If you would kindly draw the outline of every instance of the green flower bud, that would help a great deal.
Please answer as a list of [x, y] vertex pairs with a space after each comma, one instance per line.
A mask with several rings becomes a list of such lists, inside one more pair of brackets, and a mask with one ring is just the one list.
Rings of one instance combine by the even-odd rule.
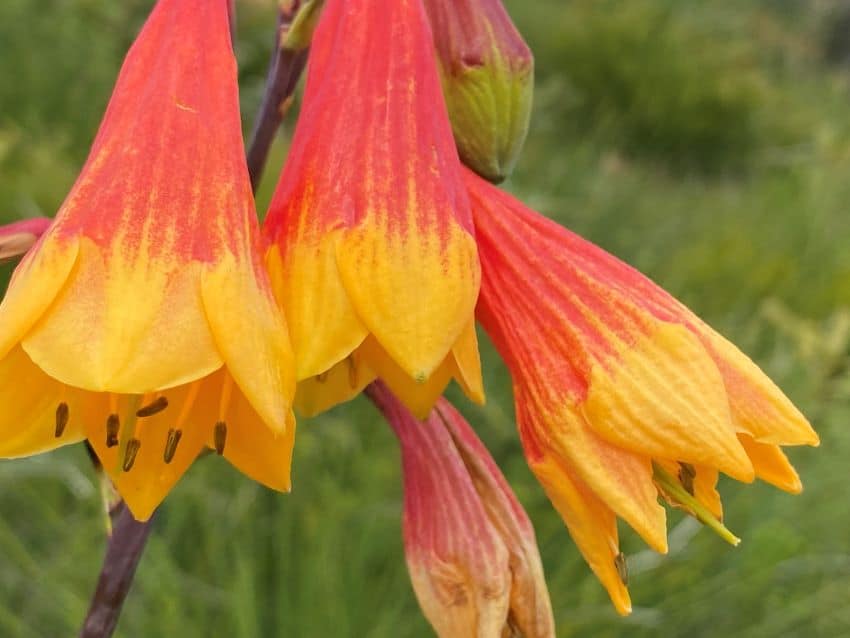
[[490, 181], [499, 182], [506, 178], [513, 169], [527, 134], [533, 95], [533, 56], [499, 0], [423, 0], [430, 18], [442, 79], [443, 90], [459, 154], [465, 164]]

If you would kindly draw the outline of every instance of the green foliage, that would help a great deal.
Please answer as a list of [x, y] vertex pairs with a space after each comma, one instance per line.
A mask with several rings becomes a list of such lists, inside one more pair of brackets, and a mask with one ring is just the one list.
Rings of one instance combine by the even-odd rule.
[[[726, 523], [744, 542], [733, 550], [680, 514], [670, 512], [671, 552], [665, 558], [652, 553], [623, 528], [636, 612], [628, 619], [618, 618], [524, 463], [514, 430], [512, 400], [507, 372], [482, 338], [488, 405], [474, 408], [452, 393], [493, 453], [535, 522], [561, 637], [850, 636], [850, 516], [845, 488], [850, 437], [850, 252], [844, 239], [850, 236], [850, 144], [844, 71], [820, 66], [819, 16], [802, 1], [733, 0], [541, 1], [507, 3], [538, 57], [537, 105], [527, 146], [510, 188], [531, 204], [645, 271], [751, 354], [810, 417], [823, 438], [822, 448], [790, 451], [807, 489], [794, 498], [765, 486], [721, 482]], [[258, 487], [213, 456], [198, 462], [162, 507], [117, 634], [126, 637], [173, 636], [414, 638], [430, 635], [407, 581], [400, 535], [401, 486], [398, 453], [392, 435], [366, 401], [359, 401], [299, 426], [292, 495], [278, 495]], [[0, 2], [0, 66], [7, 81], [0, 88], [0, 215], [8, 218], [55, 211], [79, 168], [125, 50], [151, 0]], [[12, 637], [73, 636], [85, 611], [102, 555], [103, 530], [97, 489], [84, 452], [77, 447], [30, 459], [0, 462], [0, 635]], [[239, 1], [239, 58], [246, 126], [258, 99], [274, 20], [272, 3]], [[283, 159], [282, 144], [273, 155], [260, 209]]]

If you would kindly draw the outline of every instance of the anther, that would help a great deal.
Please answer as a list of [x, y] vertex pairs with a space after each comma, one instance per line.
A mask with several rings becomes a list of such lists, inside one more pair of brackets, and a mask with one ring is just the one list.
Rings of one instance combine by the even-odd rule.
[[107, 431], [106, 442], [106, 446], [109, 448], [117, 446], [119, 442], [119, 438], [118, 438], [120, 427], [120, 420], [118, 414], [110, 414], [107, 419], [106, 427]]
[[694, 495], [694, 480], [696, 476], [696, 471], [693, 465], [688, 463], [680, 462], [680, 470], [678, 474], [679, 480], [683, 487], [690, 495]]
[[625, 555], [622, 553], [618, 553], [614, 559], [614, 565], [617, 570], [619, 576], [624, 585], [628, 586], [629, 577], [628, 568]]
[[135, 462], [137, 454], [141, 445], [140, 439], [135, 438], [131, 438], [127, 443], [122, 464], [122, 468], [124, 472], [129, 472], [132, 468]]
[[225, 421], [219, 421], [215, 424], [214, 431], [214, 443], [215, 449], [218, 455], [222, 455], [224, 451], [227, 434], [227, 427]]
[[55, 431], [54, 433], [56, 438], [60, 438], [62, 435], [69, 421], [69, 409], [68, 404], [64, 402], [60, 402], [56, 408], [55, 419]]
[[315, 376], [316, 381], [320, 383], [324, 383], [326, 382], [328, 377], [329, 371], [325, 371]]
[[156, 400], [149, 404], [138, 409], [135, 416], [142, 417], [149, 417], [159, 413], [166, 409], [168, 405], [168, 399], [164, 396], [160, 396]]
[[175, 454], [179, 442], [182, 436], [182, 430], [173, 428], [169, 429], [166, 443], [163, 455], [163, 459], [166, 464], [171, 462]]
[[349, 384], [352, 390], [357, 388], [357, 372], [355, 363], [354, 358], [350, 356], [346, 359], [348, 366], [348, 378]]

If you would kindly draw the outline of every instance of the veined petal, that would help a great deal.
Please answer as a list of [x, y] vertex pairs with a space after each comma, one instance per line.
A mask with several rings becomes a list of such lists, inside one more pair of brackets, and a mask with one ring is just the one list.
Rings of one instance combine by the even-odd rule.
[[803, 487], [799, 476], [778, 445], [767, 443], [762, 443], [745, 434], [738, 434], [739, 438], [755, 469], [756, 477], [790, 493], [796, 494], [802, 492]]
[[750, 481], [754, 478], [753, 469], [746, 454], [736, 438], [728, 408], [723, 380], [716, 366], [696, 337], [683, 326], [661, 324], [645, 337], [627, 347], [619, 358], [592, 366], [586, 399], [580, 407], [592, 428], [606, 439], [621, 447], [638, 451], [652, 458], [675, 458], [698, 464], [716, 467], [738, 480]]
[[307, 417], [312, 417], [340, 403], [348, 401], [361, 393], [366, 386], [376, 378], [376, 374], [363, 357], [361, 349], [358, 349], [346, 358], [326, 372], [304, 380], [298, 383], [295, 397], [295, 406], [299, 413]]
[[596, 435], [587, 425], [579, 414], [565, 407], [560, 409], [541, 406], [520, 387], [515, 387], [518, 426], [523, 437], [532, 438], [564, 462], [619, 516], [623, 518], [652, 548], [661, 553], [667, 553], [666, 513], [657, 501], [657, 491], [652, 479], [651, 461], [648, 457], [635, 454], [612, 445]]
[[330, 232], [318, 240], [303, 236], [288, 236], [283, 253], [279, 245], [274, 244], [268, 249], [266, 261], [278, 303], [285, 313], [295, 353], [297, 380], [303, 381], [326, 372], [353, 352], [364, 340], [369, 332], [356, 313], [342, 282], [336, 262], [336, 245], [339, 232]]
[[[34, 362], [51, 376], [69, 385], [94, 391], [110, 391], [120, 393], [141, 393], [178, 385], [207, 375], [223, 365], [222, 359], [212, 338], [200, 296], [199, 275], [200, 266], [190, 262], [181, 269], [167, 269], [144, 258], [128, 263], [112, 252], [106, 253], [88, 238], [80, 240], [78, 264], [45, 316], [23, 339], [23, 346]], [[189, 332], [183, 326], [194, 326]]]
[[4, 357], [19, 343], [22, 338], [41, 317], [54, 301], [59, 292], [65, 284], [77, 260], [79, 242], [75, 239], [60, 241], [49, 239], [43, 236], [33, 249], [29, 252], [15, 270], [5, 296], [0, 304], [0, 357]]
[[588, 487], [551, 453], [544, 451], [528, 432], [522, 439], [529, 465], [568, 528], [571, 536], [585, 559], [608, 592], [617, 611], [622, 615], [628, 615], [632, 609], [630, 597], [620, 565], [624, 564], [620, 551], [615, 513], [601, 500]]
[[204, 273], [202, 280], [202, 297], [216, 345], [237, 385], [267, 426], [282, 434], [292, 421], [291, 407], [295, 391], [294, 362], [285, 324], [275, 305], [268, 282], [260, 273], [259, 265], [238, 263], [229, 258]]
[[[473, 237], [458, 226], [450, 226], [441, 237], [426, 227], [413, 230], [421, 213], [413, 209], [406, 224], [407, 232], [381, 224], [380, 217], [371, 211], [353, 228], [345, 233], [336, 251], [341, 278], [355, 308], [371, 333], [408, 376], [419, 382], [425, 381], [444, 361], [472, 316], [480, 280], [477, 253]], [[422, 207], [419, 197], [411, 184], [410, 200], [405, 208]], [[428, 217], [437, 218], [438, 214], [432, 211]]]
[[[50, 450], [60, 446], [75, 443], [85, 438], [80, 410], [82, 397], [48, 376], [33, 363], [20, 347], [14, 347], [0, 362], [0, 456], [7, 458], [26, 456]], [[68, 418], [66, 425], [58, 425], [57, 409], [61, 403], [65, 403]]]

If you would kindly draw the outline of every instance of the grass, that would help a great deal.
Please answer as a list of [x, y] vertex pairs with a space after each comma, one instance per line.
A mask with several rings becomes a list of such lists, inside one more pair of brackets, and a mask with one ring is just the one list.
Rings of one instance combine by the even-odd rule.
[[[457, 401], [498, 460], [535, 524], [561, 636], [837, 636], [850, 634], [850, 511], [845, 490], [850, 449], [850, 259], [848, 81], [847, 70], [821, 62], [823, 14], [801, 2], [635, 0], [603, 3], [539, 1], [533, 9], [516, 0], [508, 4], [537, 54], [539, 79], [533, 124], [526, 150], [509, 188], [535, 207], [641, 269], [681, 299], [750, 354], [812, 419], [822, 438], [822, 448], [790, 451], [807, 488], [796, 498], [762, 485], [721, 484], [727, 524], [744, 542], [735, 550], [681, 515], [670, 513], [671, 553], [659, 558], [623, 528], [636, 612], [626, 620], [617, 617], [525, 465], [514, 430], [509, 379], [485, 339], [483, 351], [488, 402], [482, 409]], [[119, 636], [324, 636], [386, 638], [429, 636], [407, 580], [400, 537], [401, 492], [398, 453], [392, 435], [368, 403], [361, 400], [299, 425], [292, 495], [279, 496], [253, 484], [215, 457], [198, 462], [163, 505], [119, 628]], [[0, 6], [0, 64], [6, 78], [25, 60], [28, 81], [0, 88], [0, 190], [7, 217], [53, 213], [77, 172], [125, 48], [148, 2], [128, 2], [120, 9], [100, 0], [52, 2], [49, 12], [19, 0]], [[83, 451], [75, 447], [40, 457], [0, 463], [0, 634], [11, 637], [65, 636], [76, 633], [95, 580], [104, 542], [97, 491]], [[244, 113], [253, 113], [262, 79], [273, 3], [242, 2], [240, 51]], [[259, 200], [263, 208], [284, 153], [280, 144]], [[114, 26], [88, 35], [91, 24]]]

